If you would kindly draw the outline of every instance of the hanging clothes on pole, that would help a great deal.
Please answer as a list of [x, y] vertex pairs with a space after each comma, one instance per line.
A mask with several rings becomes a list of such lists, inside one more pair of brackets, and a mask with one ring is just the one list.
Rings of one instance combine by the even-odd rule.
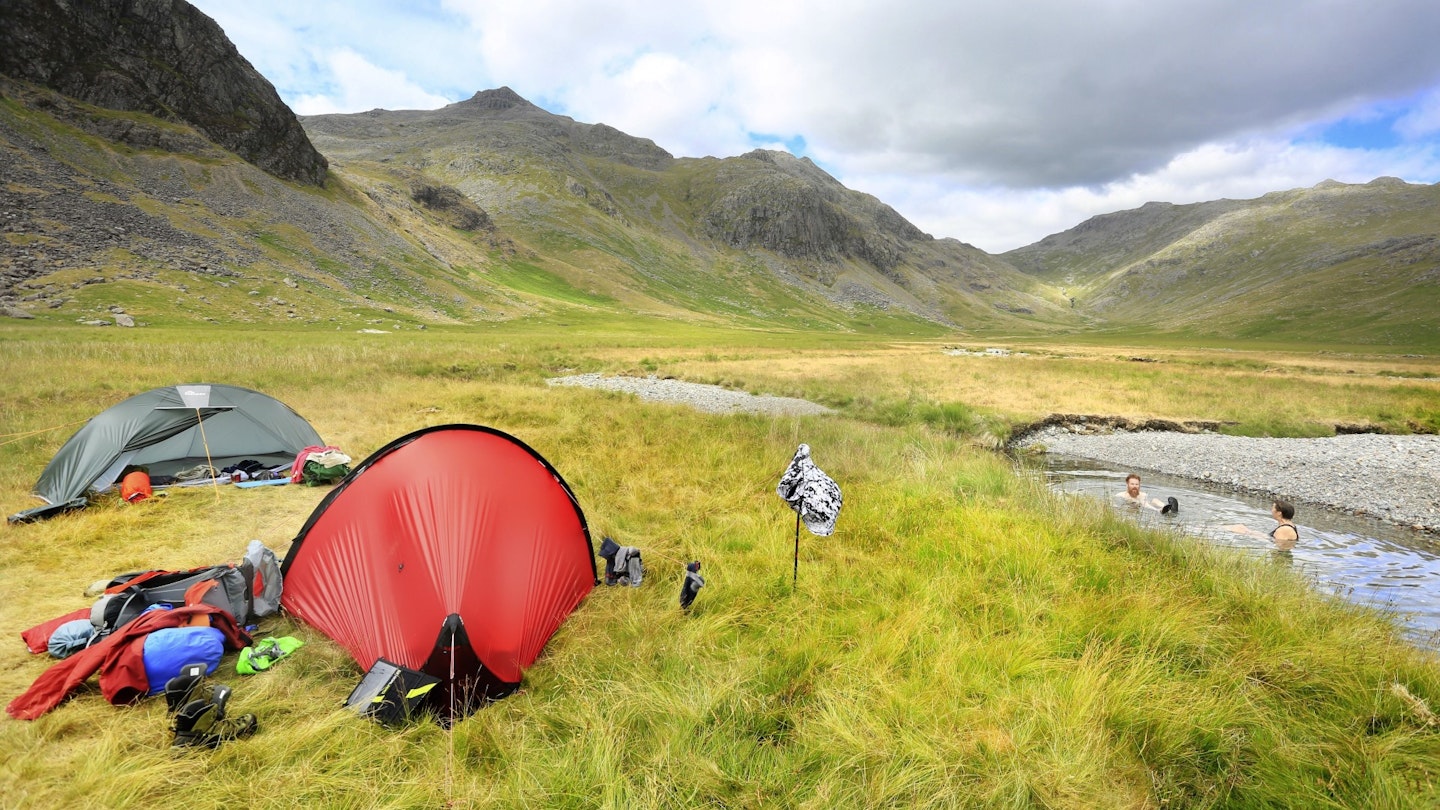
[[813, 463], [809, 444], [800, 444], [791, 462], [777, 485], [777, 494], [795, 510], [809, 531], [818, 536], [829, 536], [833, 533], [842, 505], [842, 495], [838, 484]]

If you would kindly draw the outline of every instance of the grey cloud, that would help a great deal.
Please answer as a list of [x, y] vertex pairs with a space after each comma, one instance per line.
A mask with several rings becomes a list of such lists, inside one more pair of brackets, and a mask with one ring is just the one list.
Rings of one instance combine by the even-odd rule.
[[1079, 3], [1053, 0], [1009, 5], [1000, 11], [947, 4], [903, 4], [862, 19], [822, 21], [797, 47], [800, 59], [822, 61], [833, 81], [827, 88], [806, 88], [820, 97], [798, 102], [812, 110], [807, 137], [819, 148], [877, 164], [940, 172], [964, 182], [1053, 187], [1098, 184], [1161, 167], [1175, 155], [1203, 143], [1293, 127], [1354, 105], [1415, 92], [1440, 81], [1440, 50], [1432, 42], [1440, 26], [1440, 2], [1397, 0], [1363, 3], [1272, 2], [1140, 3]]
[[[339, 47], [353, 48], [377, 67], [403, 73], [431, 94], [457, 99], [504, 83], [553, 112], [609, 123], [681, 154], [736, 154], [746, 148], [745, 131], [804, 137], [810, 152], [841, 173], [902, 175], [956, 185], [1060, 188], [1098, 185], [1150, 172], [1202, 144], [1258, 137], [1273, 139], [1377, 102], [1440, 86], [1440, 51], [1432, 41], [1440, 26], [1440, 3], [1433, 0], [1113, 0], [908, 0], [838, 4], [831, 0], [627, 0], [601, 12], [552, 14], [515, 0], [454, 0], [413, 10], [379, 0], [296, 2], [292, 0], [252, 0], [241, 13], [221, 0], [195, 0], [247, 39], [237, 43], [287, 98], [326, 91], [322, 56]], [[672, 98], [642, 98], [612, 74], [632, 59], [649, 53], [670, 55], [713, 77], [712, 115], [675, 114]]]

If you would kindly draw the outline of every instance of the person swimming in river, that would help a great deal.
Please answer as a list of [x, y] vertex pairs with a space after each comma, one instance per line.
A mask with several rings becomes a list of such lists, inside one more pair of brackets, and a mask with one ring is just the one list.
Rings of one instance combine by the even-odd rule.
[[1257, 537], [1270, 539], [1279, 551], [1290, 551], [1299, 540], [1298, 529], [1293, 522], [1295, 511], [1294, 505], [1282, 500], [1274, 500], [1272, 507], [1272, 517], [1278, 522], [1268, 535], [1240, 524], [1231, 525], [1223, 528], [1236, 533]]
[[1116, 500], [1122, 504], [1146, 507], [1162, 511], [1169, 511], [1166, 503], [1149, 496], [1140, 490], [1140, 478], [1137, 474], [1131, 473], [1126, 477], [1126, 490], [1115, 495]]

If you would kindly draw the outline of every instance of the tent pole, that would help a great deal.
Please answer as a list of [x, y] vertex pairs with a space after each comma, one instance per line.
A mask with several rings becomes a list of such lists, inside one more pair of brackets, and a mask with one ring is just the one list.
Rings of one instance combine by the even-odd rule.
[[212, 477], [212, 485], [217, 501], [221, 498], [218, 486], [218, 475], [219, 471], [214, 468], [210, 450], [208, 446], [208, 441], [203, 424], [203, 417], [199, 408], [195, 409], [197, 417], [197, 423], [206, 453], [207, 465], [214, 474]]
[[445, 774], [447, 802], [447, 806], [454, 806], [454, 727], [457, 721], [457, 707], [455, 691], [456, 684], [455, 677], [455, 666], [457, 635], [457, 630], [452, 626], [452, 636], [450, 646], [449, 677], [450, 714], [446, 725], [447, 737], [447, 756]]

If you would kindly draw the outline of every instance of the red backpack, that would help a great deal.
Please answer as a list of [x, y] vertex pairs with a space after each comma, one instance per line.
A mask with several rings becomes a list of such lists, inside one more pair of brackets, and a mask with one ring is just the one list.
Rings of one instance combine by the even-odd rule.
[[121, 481], [121, 496], [127, 502], [134, 503], [152, 496], [153, 490], [149, 474], [143, 471], [137, 470], [126, 475]]

